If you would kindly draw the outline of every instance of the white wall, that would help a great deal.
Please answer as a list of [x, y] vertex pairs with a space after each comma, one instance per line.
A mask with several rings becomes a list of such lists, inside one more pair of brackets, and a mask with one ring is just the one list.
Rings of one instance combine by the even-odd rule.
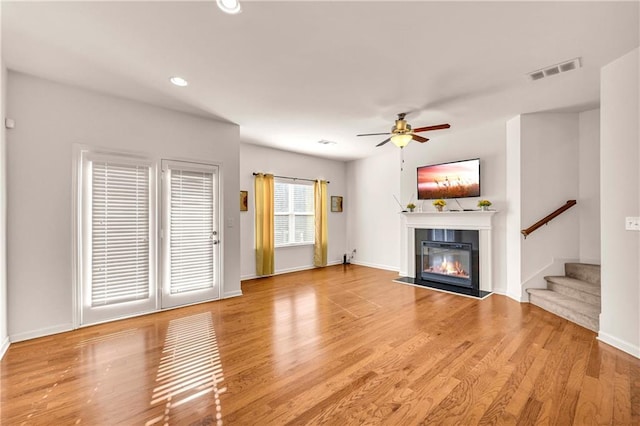
[[55, 83], [10, 71], [8, 77], [7, 112], [16, 122], [16, 128], [7, 133], [8, 185], [7, 215], [8, 225], [8, 322], [11, 341], [72, 329], [72, 146], [76, 143], [92, 146], [146, 153], [157, 158], [202, 160], [222, 162], [223, 223], [234, 222], [233, 228], [224, 227], [221, 237], [223, 242], [223, 294], [227, 296], [240, 294], [239, 262], [240, 236], [238, 203], [239, 127]]
[[630, 53], [603, 67], [601, 73], [601, 181], [601, 209], [602, 311], [600, 319], [599, 339], [640, 358], [640, 232], [625, 230], [625, 216], [640, 216], [640, 165], [639, 97], [640, 93], [639, 48]]
[[582, 263], [600, 264], [600, 109], [596, 109], [579, 113], [579, 189], [578, 193], [579, 223], [579, 258]]
[[522, 228], [521, 213], [521, 148], [521, 116], [517, 116], [508, 121], [506, 127], [506, 133], [507, 137], [506, 144], [506, 199], [510, 201], [505, 209], [506, 223], [506, 254], [507, 272], [506, 295], [515, 300], [522, 301], [522, 252], [522, 236], [520, 232]]
[[6, 132], [4, 122], [6, 107], [6, 93], [7, 71], [3, 64], [0, 63], [0, 83], [1, 89], [0, 112], [0, 118], [2, 121], [0, 129], [0, 360], [9, 346], [9, 340], [7, 324], [7, 302], [6, 279], [6, 271], [7, 267], [6, 258], [6, 191], [7, 187], [6, 178]]
[[[352, 263], [384, 269], [399, 271], [401, 226], [400, 209], [393, 197], [400, 199], [400, 150], [388, 143], [374, 156], [349, 162], [347, 166], [347, 195], [345, 199], [348, 204], [348, 221], [347, 225], [348, 237], [348, 251], [356, 249], [356, 253]], [[406, 204], [409, 200], [402, 201]]]
[[[578, 113], [537, 113], [521, 115], [521, 157], [520, 161], [521, 191], [520, 207], [522, 228], [528, 227], [563, 205], [569, 200], [578, 198], [579, 178], [579, 160]], [[546, 283], [543, 277], [554, 267], [560, 267], [561, 272], [565, 261], [579, 259], [579, 219], [580, 205], [570, 209], [521, 241], [521, 258], [522, 300], [526, 300], [524, 289], [529, 288], [544, 288]], [[520, 232], [514, 229], [509, 232]]]
[[[477, 208], [478, 199], [489, 199], [498, 212], [493, 218], [493, 240], [492, 291], [503, 294], [506, 292], [506, 215], [509, 205], [506, 195], [506, 155], [505, 151], [506, 137], [504, 121], [497, 121], [463, 132], [455, 132], [455, 127], [442, 136], [433, 131], [427, 135], [431, 141], [424, 144], [411, 142], [405, 149], [405, 166], [401, 178], [403, 204], [406, 204], [411, 197], [416, 195], [417, 187], [417, 167], [432, 164], [476, 158], [481, 158], [481, 197], [457, 200], [465, 208]], [[435, 210], [430, 201], [418, 201], [416, 204], [426, 210]], [[447, 208], [458, 208], [453, 200], [447, 200], [449, 204]]]
[[[328, 264], [341, 263], [346, 250], [346, 217], [351, 204], [346, 194], [345, 172], [346, 166], [344, 162], [315, 157], [248, 144], [240, 144], [240, 190], [248, 190], [248, 211], [240, 213], [241, 235], [241, 279], [248, 279], [256, 277], [255, 261], [254, 190], [254, 172], [271, 173], [275, 175], [313, 179], [321, 179], [330, 181], [328, 188], [328, 203], [331, 196], [344, 196], [343, 213], [331, 212], [329, 206], [328, 219]], [[281, 273], [313, 268], [313, 245], [275, 248], [275, 273]]]

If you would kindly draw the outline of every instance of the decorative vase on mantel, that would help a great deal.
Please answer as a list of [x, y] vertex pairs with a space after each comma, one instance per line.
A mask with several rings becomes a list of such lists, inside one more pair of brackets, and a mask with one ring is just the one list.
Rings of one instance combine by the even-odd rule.
[[432, 204], [436, 209], [438, 212], [442, 212], [444, 207], [448, 203], [442, 199], [437, 199], [432, 202]]
[[481, 211], [488, 211], [490, 206], [493, 204], [488, 200], [479, 200], [478, 203], [478, 207], [482, 208], [481, 209]]

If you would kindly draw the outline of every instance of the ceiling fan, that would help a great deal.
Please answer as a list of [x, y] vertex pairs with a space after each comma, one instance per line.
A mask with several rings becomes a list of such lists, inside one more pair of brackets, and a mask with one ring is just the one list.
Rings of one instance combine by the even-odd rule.
[[375, 146], [377, 147], [382, 146], [390, 141], [400, 148], [404, 148], [412, 140], [422, 143], [426, 142], [430, 139], [415, 134], [417, 133], [434, 130], [446, 129], [450, 128], [450, 124], [444, 124], [422, 127], [414, 129], [405, 120], [406, 113], [399, 113], [394, 127], [392, 127], [391, 132], [383, 133], [376, 133], [358, 134], [357, 136], [389, 135], [391, 136]]

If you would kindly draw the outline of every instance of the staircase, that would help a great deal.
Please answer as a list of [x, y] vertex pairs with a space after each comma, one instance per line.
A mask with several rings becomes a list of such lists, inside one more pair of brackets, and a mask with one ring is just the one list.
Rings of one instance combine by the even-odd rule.
[[565, 276], [546, 276], [547, 289], [527, 289], [531, 303], [539, 307], [598, 333], [599, 328], [600, 300], [600, 265], [573, 263], [565, 263]]

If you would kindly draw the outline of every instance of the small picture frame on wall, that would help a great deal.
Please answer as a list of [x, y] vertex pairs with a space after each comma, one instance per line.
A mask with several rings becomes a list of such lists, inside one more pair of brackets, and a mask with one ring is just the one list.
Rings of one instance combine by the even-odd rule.
[[248, 191], [240, 191], [240, 211], [248, 211]]
[[331, 196], [331, 212], [342, 212], [343, 210], [343, 197], [341, 196]]

